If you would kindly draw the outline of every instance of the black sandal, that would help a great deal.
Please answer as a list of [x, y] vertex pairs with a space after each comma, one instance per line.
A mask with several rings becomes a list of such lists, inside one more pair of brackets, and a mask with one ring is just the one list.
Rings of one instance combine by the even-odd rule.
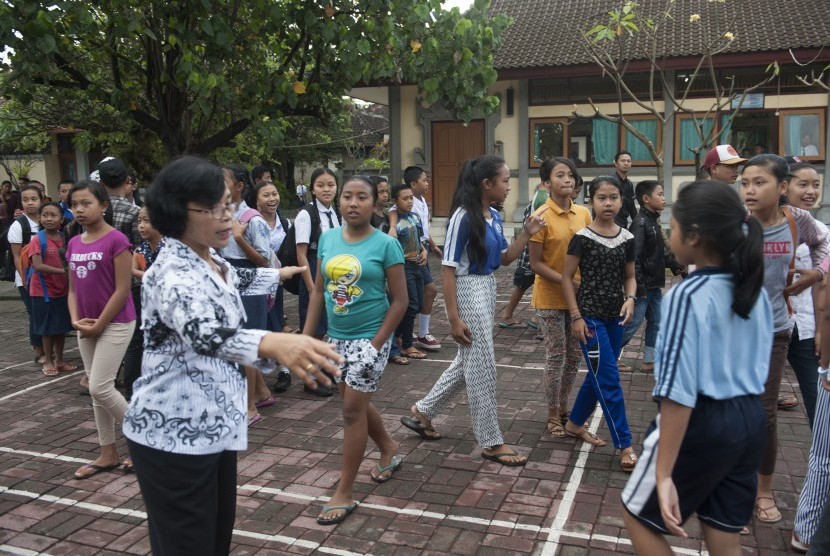
[[[408, 416], [403, 416], [400, 420], [404, 426], [415, 432], [425, 440], [430, 441], [440, 440], [443, 437], [431, 426], [425, 426], [421, 421], [416, 418]], [[435, 433], [433, 434], [427, 434], [429, 433]]]

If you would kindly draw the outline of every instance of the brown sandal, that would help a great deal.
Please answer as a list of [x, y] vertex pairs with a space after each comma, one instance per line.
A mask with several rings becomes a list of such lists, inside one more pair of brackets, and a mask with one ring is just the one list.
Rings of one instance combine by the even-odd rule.
[[584, 441], [594, 446], [601, 447], [605, 446], [607, 442], [601, 439], [593, 433], [583, 427], [578, 433], [569, 431], [565, 427], [565, 432], [567, 436], [573, 437]]
[[620, 461], [622, 470], [626, 472], [632, 472], [636, 466], [638, 461], [638, 457], [634, 451], [632, 447], [628, 447], [621, 452], [621, 459]]
[[567, 432], [561, 422], [555, 418], [551, 418], [553, 419], [549, 419], [546, 425], [546, 433], [555, 438], [563, 438], [567, 436]]
[[[758, 496], [755, 501], [755, 515], [758, 520], [764, 523], [775, 523], [782, 520], [782, 516], [776, 505], [774, 498], [770, 497], [766, 497]], [[771, 506], [762, 507], [760, 503], [761, 500], [768, 500], [772, 502]]]

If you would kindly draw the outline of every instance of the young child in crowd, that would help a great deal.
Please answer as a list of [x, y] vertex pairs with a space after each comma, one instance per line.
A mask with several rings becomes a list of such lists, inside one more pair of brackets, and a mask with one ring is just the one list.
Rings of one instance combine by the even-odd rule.
[[[636, 288], [634, 273], [634, 237], [628, 230], [619, 226], [615, 219], [622, 205], [622, 189], [618, 179], [610, 176], [599, 176], [589, 184], [590, 203], [597, 217], [593, 222], [576, 233], [570, 242], [562, 276], [562, 291], [569, 309], [572, 335], [580, 342], [588, 367], [586, 378], [578, 393], [565, 428], [566, 432], [596, 446], [604, 446], [605, 442], [585, 428], [585, 423], [599, 403], [610, 431], [615, 448], [621, 451], [621, 468], [627, 472], [632, 471], [637, 462], [627, 419], [617, 363], [621, 350], [623, 327], [632, 321]], [[573, 280], [578, 268], [581, 276], [580, 286], [577, 292]], [[595, 352], [597, 356], [589, 357], [589, 352]]]
[[[772, 483], [778, 452], [777, 421], [777, 403], [784, 366], [790, 340], [792, 326], [789, 296], [798, 294], [823, 280], [825, 273], [820, 267], [828, 255], [827, 235], [816, 223], [808, 211], [797, 208], [783, 206], [790, 176], [788, 162], [777, 155], [763, 154], [754, 157], [745, 164], [740, 180], [740, 194], [747, 208], [761, 223], [764, 229], [764, 286], [773, 308], [773, 340], [768, 374], [762, 399], [766, 415], [766, 442], [759, 472], [755, 515], [758, 520], [765, 523], [779, 522], [782, 518], [773, 497]], [[798, 269], [801, 278], [794, 283], [796, 247], [805, 242], [809, 248], [812, 268]]]
[[423, 234], [423, 225], [418, 215], [412, 211], [413, 203], [413, 193], [411, 187], [406, 184], [400, 184], [393, 187], [392, 192], [392, 198], [397, 208], [397, 215], [396, 236], [403, 250], [405, 261], [405, 274], [408, 297], [408, 306], [405, 314], [397, 330], [397, 334], [401, 339], [401, 355], [410, 359], [424, 359], [427, 355], [413, 346], [413, 334], [415, 317], [419, 314], [424, 288], [423, 275], [421, 267], [426, 264], [427, 252], [420, 240]]
[[[101, 452], [96, 460], [79, 468], [74, 475], [76, 479], [85, 479], [103, 471], [114, 469], [120, 465], [116, 444], [115, 423], [122, 423], [127, 407], [127, 401], [115, 387], [115, 378], [133, 332], [136, 316], [131, 293], [131, 262], [130, 243], [126, 236], [105, 221], [104, 214], [109, 204], [109, 197], [103, 186], [94, 181], [81, 181], [73, 187], [69, 195], [70, 206], [77, 222], [84, 227], [84, 233], [69, 240], [66, 252], [69, 269], [69, 283], [68, 306], [73, 326], [78, 332], [78, 344], [89, 384]], [[128, 458], [124, 463], [125, 471], [133, 468]]]
[[642, 459], [622, 492], [626, 523], [636, 554], [673, 555], [664, 534], [688, 537], [681, 525], [696, 512], [710, 553], [740, 555], [740, 531], [751, 519], [756, 487], [756, 474], [764, 442], [764, 412], [760, 399], [767, 373], [773, 333], [771, 304], [762, 287], [764, 273], [762, 249], [763, 231], [757, 219], [749, 216], [735, 191], [723, 183], [708, 180], [694, 182], [681, 189], [672, 211], [670, 246], [682, 265], [696, 265], [696, 271], [669, 292], [662, 307], [663, 326], [658, 333], [653, 396], [659, 404], [659, 414], [646, 435]]
[[34, 185], [25, 185], [20, 192], [20, 201], [22, 205], [23, 214], [16, 216], [9, 228], [7, 236], [11, 249], [16, 270], [15, 277], [15, 286], [26, 309], [29, 320], [29, 341], [35, 353], [34, 361], [38, 364], [43, 364], [45, 360], [42, 339], [34, 331], [34, 325], [31, 313], [31, 303], [28, 291], [23, 282], [21, 258], [20, 254], [23, 247], [27, 245], [40, 229], [39, 216], [39, 211], [43, 198], [43, 194], [40, 188]]
[[647, 323], [645, 333], [642, 371], [651, 372], [654, 366], [654, 349], [660, 322], [660, 309], [662, 298], [662, 289], [665, 285], [665, 269], [669, 268], [675, 275], [685, 275], [685, 268], [677, 262], [673, 254], [666, 247], [659, 215], [665, 207], [665, 199], [662, 185], [658, 181], [646, 180], [638, 183], [635, 189], [635, 194], [640, 208], [630, 228], [635, 240], [635, 273], [637, 288], [633, 319], [625, 328], [622, 340], [622, 348], [627, 345], [645, 319]]
[[[423, 227], [423, 235], [422, 240], [428, 247], [428, 251], [439, 257], [443, 257], [443, 253], [430, 236], [429, 229], [429, 209], [425, 197], [429, 184], [429, 180], [425, 171], [416, 165], [405, 168], [403, 183], [410, 186], [414, 195], [413, 210], [420, 217]], [[426, 262], [421, 268], [424, 284], [424, 294], [418, 321], [418, 334], [414, 341], [415, 347], [429, 351], [439, 351], [442, 346], [439, 340], [430, 334], [430, 320], [437, 289], [429, 266]], [[388, 214], [390, 230], [396, 227], [397, 221], [396, 207], [392, 206]]]
[[388, 231], [388, 219], [387, 212], [389, 208], [390, 196], [390, 187], [386, 178], [382, 176], [370, 176], [371, 181], [376, 184], [378, 192], [378, 198], [373, 211], [372, 222], [372, 226], [385, 232]]
[[41, 231], [31, 239], [28, 251], [33, 271], [28, 283], [28, 291], [32, 305], [32, 317], [35, 333], [41, 336], [45, 359], [42, 371], [48, 377], [56, 376], [59, 371], [75, 371], [78, 367], [66, 363], [63, 358], [64, 352], [65, 334], [73, 330], [67, 305], [68, 281], [64, 258], [65, 248], [64, 239], [60, 227], [63, 217], [63, 212], [59, 203], [48, 203], [40, 207]]
[[457, 355], [426, 396], [411, 407], [411, 416], [402, 417], [401, 422], [426, 440], [439, 440], [441, 436], [432, 425], [432, 420], [462, 389], [466, 388], [475, 437], [482, 450], [481, 457], [505, 466], [524, 466], [528, 458], [518, 453], [505, 443], [498, 421], [496, 396], [496, 367], [492, 331], [495, 316], [496, 280], [493, 273], [501, 265], [507, 265], [518, 257], [530, 237], [544, 227], [544, 219], [538, 215], [531, 216], [525, 223], [521, 235], [509, 246], [504, 236], [501, 218], [492, 205], [503, 203], [509, 191], [510, 171], [503, 158], [487, 155], [465, 163], [460, 173], [447, 233], [442, 271], [446, 308], [452, 335], [458, 345]]
[[[359, 176], [348, 179], [344, 184], [339, 201], [344, 223], [343, 228], [327, 231], [320, 237], [315, 285], [303, 333], [313, 337], [320, 315], [325, 311], [328, 315], [328, 331], [329, 341], [346, 362], [342, 368], [338, 388], [343, 398], [343, 464], [337, 490], [322, 510], [316, 521], [323, 526], [341, 523], [358, 506], [354, 499], [353, 485], [363, 457], [368, 437], [372, 437], [380, 452], [380, 461], [371, 471], [370, 478], [377, 483], [389, 481], [402, 460], [395, 455], [399, 445], [387, 433], [379, 413], [370, 400], [377, 389], [387, 362], [390, 346], [390, 337], [403, 316], [407, 303], [407, 297], [403, 265], [404, 257], [399, 243], [370, 224], [377, 197], [376, 184]], [[392, 294], [391, 306], [387, 301], [387, 286]]]
[[554, 157], [544, 160], [540, 166], [540, 177], [550, 196], [537, 214], [544, 212], [545, 227], [531, 238], [529, 244], [529, 257], [531, 268], [536, 275], [531, 303], [536, 312], [545, 341], [546, 356], [544, 378], [548, 409], [546, 433], [556, 438], [563, 438], [568, 434], [564, 427], [568, 417], [568, 399], [582, 355], [578, 344], [571, 332], [571, 321], [561, 285], [568, 244], [575, 233], [592, 222], [589, 209], [573, 202], [572, 197], [575, 184], [580, 180], [572, 160], [562, 157]]

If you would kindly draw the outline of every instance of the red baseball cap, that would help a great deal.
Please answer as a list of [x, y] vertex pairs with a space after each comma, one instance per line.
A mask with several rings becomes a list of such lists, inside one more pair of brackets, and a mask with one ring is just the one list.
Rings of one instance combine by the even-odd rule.
[[742, 163], [748, 160], [740, 157], [734, 147], [725, 143], [724, 145], [719, 145], [707, 152], [704, 163], [704, 168], [708, 170], [717, 164], [723, 164], [732, 165]]

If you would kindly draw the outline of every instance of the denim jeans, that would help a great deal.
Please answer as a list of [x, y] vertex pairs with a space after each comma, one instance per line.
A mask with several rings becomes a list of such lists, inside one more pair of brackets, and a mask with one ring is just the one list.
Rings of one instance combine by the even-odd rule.
[[408, 304], [407, 309], [402, 319], [397, 328], [396, 333], [401, 339], [403, 350], [407, 350], [412, 347], [413, 341], [413, 335], [415, 319], [419, 314], [423, 299], [424, 289], [424, 282], [420, 264], [410, 261], [406, 261], [405, 266], [405, 275], [407, 287], [408, 299]]
[[647, 321], [645, 333], [645, 345], [643, 362], [654, 363], [654, 350], [659, 329], [660, 319], [660, 311], [662, 299], [662, 292], [661, 288], [652, 288], [647, 290], [647, 295], [645, 299], [639, 298], [635, 300], [634, 316], [632, 320], [625, 328], [622, 339], [622, 346], [625, 347], [640, 327], [644, 319]]

